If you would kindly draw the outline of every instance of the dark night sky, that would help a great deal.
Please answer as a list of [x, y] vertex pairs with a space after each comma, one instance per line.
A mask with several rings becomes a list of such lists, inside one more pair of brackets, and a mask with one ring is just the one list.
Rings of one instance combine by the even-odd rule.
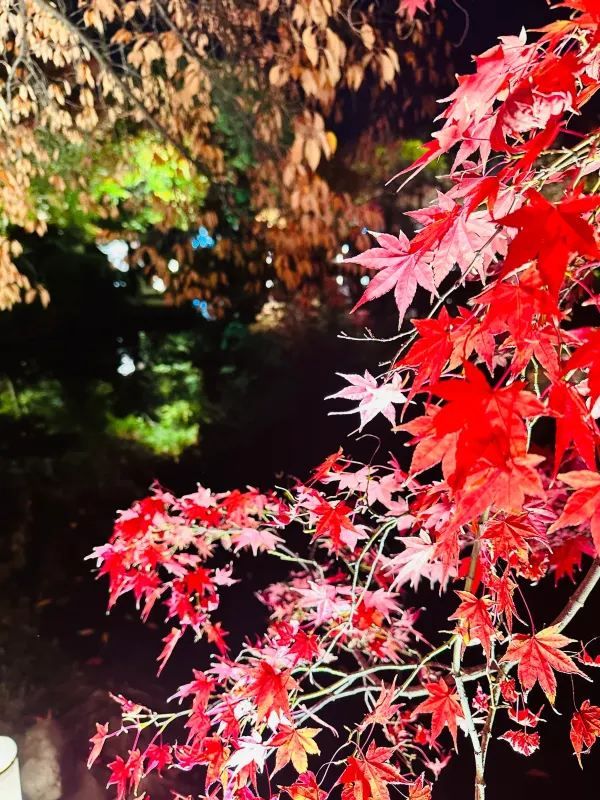
[[[439, 7], [448, 12], [448, 36], [451, 42], [457, 42], [456, 57], [458, 72], [470, 71], [471, 54], [478, 54], [494, 44], [498, 36], [518, 33], [522, 27], [529, 29], [540, 27], [560, 15], [560, 10], [551, 10], [546, 0], [438, 0]], [[466, 21], [468, 15], [468, 26]]]

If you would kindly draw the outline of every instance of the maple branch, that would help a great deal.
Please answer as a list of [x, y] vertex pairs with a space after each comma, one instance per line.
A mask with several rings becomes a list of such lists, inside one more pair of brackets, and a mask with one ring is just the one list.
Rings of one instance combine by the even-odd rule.
[[472, 744], [475, 766], [475, 800], [485, 800], [484, 759], [480, 739], [474, 722], [461, 670], [462, 664], [462, 641], [461, 636], [457, 634], [453, 648], [453, 663], [452, 672], [455, 682], [457, 692], [465, 720], [468, 734]]
[[50, 0], [35, 0], [33, 1], [72, 33], [90, 53], [107, 73], [111, 76], [124, 94], [146, 121], [164, 140], [168, 142], [189, 162], [200, 171], [205, 171], [206, 167], [201, 164], [193, 155], [189, 149], [176, 137], [171, 134], [148, 110], [144, 104], [133, 92], [129, 86], [120, 76], [108, 58], [103, 54], [80, 28], [55, 6], [51, 5]]
[[[550, 627], [554, 627], [561, 632], [572, 620], [578, 612], [584, 605], [595, 586], [600, 580], [600, 559], [595, 559], [585, 576], [563, 609], [553, 622]], [[500, 679], [514, 666], [513, 662], [499, 666], [497, 678], [493, 685], [491, 679], [490, 704], [481, 736], [481, 744], [483, 763], [484, 767], [491, 735], [492, 729], [500, 697]]]
[[481, 735], [481, 743], [483, 763], [485, 768], [486, 760], [494, 722], [496, 714], [501, 697], [501, 679], [505, 677], [506, 665], [503, 664], [499, 666], [495, 681], [490, 673], [488, 677], [490, 689], [490, 702]]
[[[463, 640], [461, 634], [455, 634], [452, 655], [452, 672], [455, 682], [457, 692], [467, 728], [467, 732], [472, 744], [475, 767], [475, 789], [474, 796], [475, 800], [485, 800], [485, 760], [480, 739], [474, 721], [467, 693], [465, 688], [462, 667]], [[470, 557], [469, 569], [465, 584], [466, 592], [471, 590], [480, 550], [480, 540], [476, 539], [473, 545]]]
[[552, 623], [551, 627], [556, 627], [558, 631], [562, 631], [572, 620], [575, 616], [584, 606], [587, 599], [600, 579], [600, 558], [596, 558], [593, 562], [585, 576], [562, 610]]
[[[379, 672], [401, 672], [411, 670], [411, 673], [395, 693], [393, 699], [416, 699], [428, 696], [428, 691], [421, 686], [410, 687], [410, 683], [423, 667], [427, 663], [440, 653], [448, 649], [448, 644], [431, 652], [418, 663], [404, 665], [376, 666], [351, 674], [346, 675], [336, 682], [305, 695], [298, 695], [295, 705], [314, 699], [325, 698], [325, 703], [318, 703], [318, 709], [343, 695], [338, 690], [345, 691], [348, 686], [355, 681]], [[466, 669], [462, 673], [462, 679], [465, 684], [486, 676], [486, 667], [477, 666]], [[362, 690], [371, 690], [373, 686], [362, 686]], [[329, 674], [335, 674], [331, 670]]]

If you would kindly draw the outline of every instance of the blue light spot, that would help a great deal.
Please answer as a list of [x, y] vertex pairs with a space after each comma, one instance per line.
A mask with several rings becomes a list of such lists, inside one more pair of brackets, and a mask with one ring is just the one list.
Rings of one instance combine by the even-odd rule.
[[213, 320], [214, 318], [210, 312], [208, 304], [206, 300], [200, 301], [200, 312], [203, 317], [208, 320]]
[[197, 234], [192, 238], [191, 243], [194, 250], [199, 248], [204, 249], [212, 248], [215, 244], [215, 239], [209, 234], [207, 229], [202, 225], [198, 230]]
[[213, 321], [215, 318], [210, 311], [208, 302], [206, 300], [202, 300], [198, 298], [192, 299], [192, 305], [201, 315], [204, 319]]

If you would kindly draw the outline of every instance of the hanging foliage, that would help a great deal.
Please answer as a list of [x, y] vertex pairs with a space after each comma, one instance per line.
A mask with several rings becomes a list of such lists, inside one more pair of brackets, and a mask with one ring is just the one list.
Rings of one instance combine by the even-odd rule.
[[[180, 0], [8, 0], [0, 10], [0, 43], [6, 56], [0, 69], [0, 233], [2, 245], [0, 309], [35, 296], [35, 277], [19, 274], [15, 262], [19, 229], [44, 235], [52, 193], [43, 191], [39, 180], [52, 180], [56, 192], [77, 193], [79, 204], [95, 217], [98, 236], [114, 236], [114, 227], [101, 225], [118, 204], [97, 195], [88, 182], [89, 160], [104, 161], [104, 171], [127, 162], [131, 136], [153, 134], [157, 159], [185, 165], [211, 186], [209, 196], [196, 204], [193, 225], [178, 227], [170, 197], [162, 197], [152, 223], [165, 237], [153, 237], [133, 261], [141, 260], [182, 298], [211, 294], [228, 279], [222, 267], [243, 266], [251, 284], [264, 269], [265, 255], [272, 250], [272, 269], [291, 289], [332, 258], [341, 238], [352, 235], [359, 241], [362, 227], [378, 228], [382, 217], [375, 206], [356, 206], [348, 192], [334, 185], [325, 168], [339, 147], [334, 129], [352, 114], [347, 98], [360, 95], [360, 104], [372, 106], [380, 97], [400, 98], [400, 112], [412, 105], [408, 90], [398, 93], [398, 86], [436, 86], [440, 80], [431, 42], [441, 37], [441, 20], [413, 14], [423, 4], [351, 2], [344, 0], [218, 0], [201, 4]], [[210, 257], [198, 265], [190, 240], [198, 226], [220, 236]], [[165, 267], [172, 256], [196, 267], [174, 279]], [[70, 164], [64, 164], [63, 151], [70, 150]], [[428, 108], [413, 108], [414, 114], [427, 114]]]

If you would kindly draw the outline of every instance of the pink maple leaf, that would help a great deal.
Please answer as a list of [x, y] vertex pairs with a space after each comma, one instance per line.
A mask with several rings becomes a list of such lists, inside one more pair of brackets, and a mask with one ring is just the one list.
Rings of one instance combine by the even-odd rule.
[[364, 375], [337, 373], [351, 384], [326, 398], [327, 399], [340, 398], [350, 400], [359, 401], [358, 407], [346, 411], [330, 412], [330, 414], [339, 414], [360, 413], [360, 430], [380, 412], [394, 425], [396, 422], [396, 412], [393, 404], [404, 404], [407, 399], [400, 389], [401, 380], [399, 374], [394, 374], [390, 381], [380, 384], [366, 369]]
[[234, 549], [237, 553], [241, 549], [247, 547], [251, 548], [253, 555], [256, 556], [259, 551], [266, 551], [273, 550], [277, 544], [283, 540], [280, 537], [268, 530], [249, 527], [243, 527], [240, 531], [233, 533], [231, 537], [234, 544]]
[[432, 271], [429, 265], [423, 261], [422, 252], [410, 252], [410, 242], [404, 233], [400, 232], [398, 237], [383, 233], [372, 233], [380, 246], [369, 249], [362, 253], [344, 260], [378, 271], [353, 309], [355, 310], [367, 302], [380, 297], [393, 289], [396, 303], [401, 321], [404, 317], [414, 297], [418, 285], [433, 293], [435, 289]]
[[435, 3], [435, 0], [400, 0], [398, 11], [398, 13], [407, 16], [412, 21], [418, 12], [428, 13], [428, 7], [433, 7]]

